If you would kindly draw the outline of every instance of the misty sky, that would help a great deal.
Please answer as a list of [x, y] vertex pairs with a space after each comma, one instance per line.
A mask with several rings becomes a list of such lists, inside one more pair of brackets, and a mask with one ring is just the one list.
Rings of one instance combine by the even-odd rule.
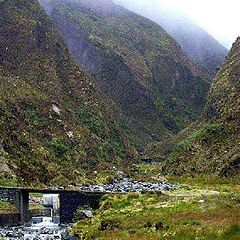
[[156, 8], [161, 8], [163, 4], [168, 7], [177, 12], [180, 11], [187, 15], [191, 18], [199, 25], [206, 30], [227, 48], [230, 48], [232, 44], [240, 34], [240, 12], [239, 14], [240, 6], [240, 0], [119, 0], [115, 0], [116, 4], [118, 1], [122, 2], [125, 1], [128, 5], [130, 4], [148, 6], [153, 3]]

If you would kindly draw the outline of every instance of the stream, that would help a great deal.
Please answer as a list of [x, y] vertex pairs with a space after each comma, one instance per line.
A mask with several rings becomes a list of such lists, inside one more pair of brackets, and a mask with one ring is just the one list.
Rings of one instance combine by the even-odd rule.
[[[44, 216], [40, 217], [33, 217], [30, 225], [25, 226], [11, 227], [4, 227], [0, 228], [0, 240], [55, 240], [59, 239], [64, 240], [72, 240], [77, 239], [73, 236], [67, 235], [70, 229], [71, 229], [71, 225], [63, 226], [59, 226], [59, 221], [53, 213], [53, 209], [55, 210], [60, 208], [59, 196], [55, 194], [44, 194], [41, 199], [37, 198], [33, 196], [30, 199], [30, 203], [44, 206], [52, 209], [49, 217]], [[156, 192], [164, 192], [173, 190], [177, 189], [181, 186], [177, 184], [172, 184], [165, 182], [155, 182], [157, 183], [135, 181], [131, 179], [120, 176], [111, 182], [107, 184], [98, 185], [78, 186], [76, 187], [79, 191], [88, 192], [120, 193], [135, 192], [147, 191]], [[89, 218], [93, 217], [88, 215], [90, 213], [84, 214]]]
[[[8, 240], [56, 240], [60, 239], [62, 240], [69, 239], [66, 234], [68, 229], [69, 229], [69, 226], [60, 226], [57, 224], [53, 223], [52, 218], [50, 217], [40, 217], [33, 219], [33, 220], [31, 226], [6, 227], [0, 228], [0, 240], [2, 236], [2, 238]], [[38, 220], [41, 219], [41, 221]]]

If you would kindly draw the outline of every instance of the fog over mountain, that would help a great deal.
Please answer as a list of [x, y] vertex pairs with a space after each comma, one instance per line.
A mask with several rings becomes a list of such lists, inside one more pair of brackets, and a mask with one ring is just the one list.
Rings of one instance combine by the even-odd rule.
[[172, 4], [176, 2], [174, 0], [170, 1], [161, 0], [155, 1], [140, 0], [136, 1], [116, 0], [115, 2], [131, 10], [152, 20], [162, 26], [181, 46], [185, 54], [196, 63], [209, 73], [212, 78], [216, 72], [216, 69], [223, 64], [228, 51], [228, 50], [215, 39], [206, 31], [202, 28], [196, 23], [178, 7], [179, 3]]
[[240, 20], [240, 15], [238, 14], [238, 10], [240, 7], [240, 2], [237, 0], [222, 1], [214, 0], [210, 1], [206, 0], [199, 1], [183, 0], [180, 1], [176, 0], [114, 0], [115, 2], [141, 14], [147, 15], [153, 18], [159, 17], [160, 13], [168, 13], [176, 18], [180, 15], [190, 18], [195, 21], [198, 25], [207, 31], [223, 45], [227, 48], [230, 49], [233, 43], [238, 36], [240, 30], [238, 24]]

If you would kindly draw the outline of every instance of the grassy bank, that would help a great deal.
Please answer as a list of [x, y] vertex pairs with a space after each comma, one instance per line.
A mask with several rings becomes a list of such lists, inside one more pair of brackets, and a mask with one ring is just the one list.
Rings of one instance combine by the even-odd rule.
[[12, 204], [6, 201], [0, 200], [0, 214], [10, 213], [14, 213], [18, 211], [17, 210], [16, 207]]
[[197, 178], [187, 177], [183, 177], [179, 179], [171, 177], [171, 181], [183, 183], [183, 188], [167, 194], [155, 193], [132, 193], [124, 195], [106, 197], [102, 202], [101, 208], [92, 220], [83, 220], [78, 222], [74, 225], [73, 232], [79, 235], [79, 239], [129, 240], [142, 240], [168, 239], [185, 240], [198, 239], [215, 240], [235, 240], [240, 239], [240, 213], [239, 209], [240, 205], [240, 186], [236, 179], [229, 179], [209, 178], [205, 175]]

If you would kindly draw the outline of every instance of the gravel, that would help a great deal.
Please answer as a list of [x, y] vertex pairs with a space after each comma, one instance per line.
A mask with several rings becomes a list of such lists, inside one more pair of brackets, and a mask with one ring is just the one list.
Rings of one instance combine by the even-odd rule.
[[181, 186], [180, 185], [167, 183], [168, 182], [162, 182], [154, 183], [137, 181], [133, 181], [129, 178], [124, 178], [119, 180], [117, 179], [108, 184], [93, 185], [81, 186], [77, 186], [77, 189], [81, 191], [97, 192], [116, 193], [138, 192], [146, 191], [147, 192], [153, 192], [151, 191], [160, 192], [164, 192], [173, 190], [177, 189]]

